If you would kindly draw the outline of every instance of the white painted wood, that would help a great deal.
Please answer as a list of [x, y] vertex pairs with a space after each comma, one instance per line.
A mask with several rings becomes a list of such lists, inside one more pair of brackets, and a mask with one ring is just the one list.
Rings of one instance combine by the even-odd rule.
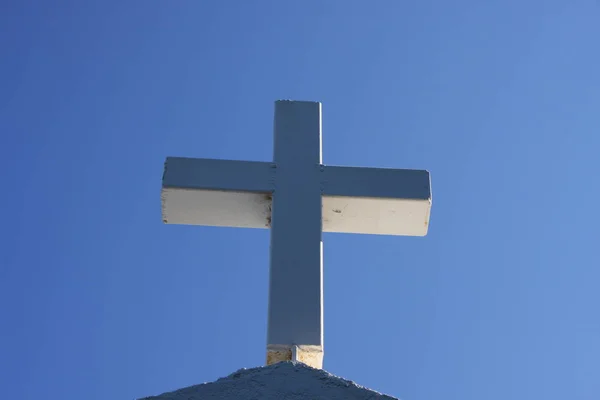
[[165, 223], [176, 224], [257, 228], [266, 228], [270, 226], [272, 192], [274, 188], [275, 165], [271, 163], [208, 159], [199, 159], [176, 157], [170, 157], [166, 159], [163, 178], [162, 201], [162, 215]]
[[163, 218], [165, 223], [172, 224], [213, 226], [247, 228], [266, 228], [270, 227], [271, 205], [271, 194], [246, 192], [228, 191], [184, 189], [176, 188], [166, 188], [162, 190]]
[[310, 349], [310, 361], [320, 368], [323, 352], [323, 253], [322, 232], [360, 233], [368, 234], [423, 236], [428, 232], [431, 204], [430, 178], [428, 171], [328, 166], [322, 165], [321, 144], [321, 104], [314, 102], [279, 101], [275, 103], [274, 158], [273, 163], [183, 158], [167, 158], [162, 193], [162, 214], [165, 223], [256, 228], [271, 228], [269, 301], [267, 343], [267, 360], [290, 359], [293, 349]]
[[[324, 232], [417, 236], [427, 235], [431, 200], [425, 200], [337, 196], [324, 196], [322, 202], [322, 228]], [[195, 225], [249, 228], [269, 228], [271, 217], [271, 194], [246, 192], [165, 188], [162, 192], [163, 216], [164, 222], [170, 224]]]
[[322, 244], [321, 189], [319, 181], [321, 156], [321, 103], [280, 101], [275, 105], [274, 142], [274, 161], [276, 165], [275, 189], [273, 194], [271, 230], [269, 303], [267, 340], [269, 345], [307, 345], [322, 346], [323, 340]]
[[172, 157], [168, 157], [165, 163], [163, 178], [163, 188], [178, 188], [212, 190], [228, 190], [250, 192], [260, 192], [269, 193], [273, 190], [275, 167], [273, 163], [250, 161]]
[[431, 200], [394, 199], [382, 198], [341, 197], [328, 196], [323, 198], [323, 231], [328, 232], [409, 236], [426, 236], [428, 229]]
[[428, 171], [420, 170], [373, 168], [329, 166], [324, 166], [321, 179], [323, 191], [323, 230], [327, 232], [355, 233], [389, 235], [425, 236], [428, 230], [431, 202], [430, 177]]

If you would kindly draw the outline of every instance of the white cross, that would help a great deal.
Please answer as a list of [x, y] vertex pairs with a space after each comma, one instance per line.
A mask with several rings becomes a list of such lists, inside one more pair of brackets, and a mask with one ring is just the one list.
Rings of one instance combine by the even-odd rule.
[[322, 231], [371, 234], [423, 236], [427, 234], [431, 203], [430, 173], [423, 170], [390, 169], [326, 166], [322, 164], [321, 147], [321, 104], [317, 102], [277, 101], [275, 107], [273, 162], [256, 162], [168, 157], [166, 161], [161, 195], [163, 222], [171, 224], [201, 225], [256, 228], [271, 228], [267, 356], [267, 364], [293, 358], [318, 368], [322, 368], [323, 350], [323, 290]]

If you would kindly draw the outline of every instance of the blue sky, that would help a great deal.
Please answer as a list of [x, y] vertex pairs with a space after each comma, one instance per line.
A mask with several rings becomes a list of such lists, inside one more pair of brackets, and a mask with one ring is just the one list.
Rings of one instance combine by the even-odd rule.
[[9, 1], [0, 6], [0, 165], [4, 189], [0, 201], [5, 221], [0, 227], [0, 384], [5, 398], [109, 399], [141, 397], [220, 378], [242, 367], [262, 366], [265, 354], [269, 231], [162, 225], [159, 192], [165, 156], [271, 160], [273, 102], [281, 98], [323, 102], [323, 157], [325, 164], [428, 169], [432, 175], [433, 205], [429, 235], [423, 238], [325, 234], [325, 369], [401, 399], [600, 399], [600, 335], [597, 234], [599, 190], [597, 184], [600, 112], [600, 6], [594, 1], [263, 1]]

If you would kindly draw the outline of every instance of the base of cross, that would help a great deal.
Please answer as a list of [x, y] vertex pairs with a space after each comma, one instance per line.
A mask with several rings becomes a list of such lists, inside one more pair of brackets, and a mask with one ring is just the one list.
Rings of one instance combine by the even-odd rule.
[[312, 367], [315, 368], [322, 369], [323, 361], [323, 351], [322, 346], [312, 345], [267, 345], [267, 365], [271, 365], [279, 362], [288, 361], [297, 361]]

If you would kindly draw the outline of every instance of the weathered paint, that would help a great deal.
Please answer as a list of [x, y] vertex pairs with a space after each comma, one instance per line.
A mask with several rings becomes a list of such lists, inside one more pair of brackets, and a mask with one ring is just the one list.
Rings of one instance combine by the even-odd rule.
[[292, 346], [297, 345], [299, 349], [311, 349], [304, 358], [310, 365], [321, 367], [323, 351], [323, 300], [322, 231], [333, 232], [420, 236], [427, 234], [431, 204], [430, 177], [428, 171], [328, 166], [322, 165], [321, 142], [321, 103], [311, 102], [277, 101], [275, 107], [273, 163], [169, 157], [166, 162], [161, 193], [164, 223], [261, 228], [271, 228], [269, 301], [267, 343], [267, 362], [289, 358]]
[[271, 195], [263, 193], [213, 190], [185, 189], [172, 188], [163, 188], [161, 193], [163, 222], [170, 224], [216, 226], [247, 228], [268, 228], [271, 215]]
[[329, 232], [413, 236], [425, 236], [428, 229], [429, 212], [431, 205], [430, 200], [414, 200], [381, 198], [349, 197], [328, 196], [323, 198], [323, 232]]
[[271, 195], [274, 188], [275, 168], [274, 163], [174, 157], [168, 157], [165, 163], [162, 193], [162, 214], [164, 223], [176, 224], [262, 228], [268, 227], [266, 221], [270, 217]]
[[323, 350], [322, 346], [300, 345], [267, 345], [267, 365], [271, 365], [277, 363], [287, 361], [296, 361], [301, 362], [314, 368], [322, 368], [323, 358]]

